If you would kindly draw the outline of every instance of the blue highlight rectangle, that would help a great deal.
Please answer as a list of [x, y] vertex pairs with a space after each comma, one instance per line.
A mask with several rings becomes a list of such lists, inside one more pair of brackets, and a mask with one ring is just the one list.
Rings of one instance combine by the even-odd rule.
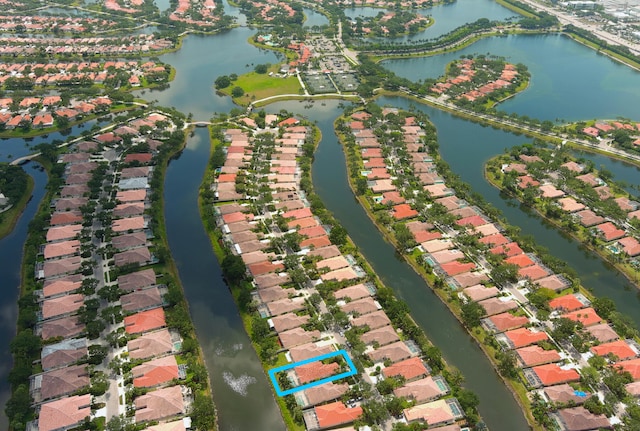
[[[357, 370], [351, 359], [345, 350], [338, 350], [338, 351], [310, 358], [302, 361], [296, 362], [271, 369], [268, 372], [270, 378], [278, 396], [285, 396], [306, 389], [310, 388], [329, 382], [337, 380], [357, 374]], [[337, 356], [342, 356], [349, 367], [348, 371], [312, 382], [289, 389], [283, 391], [280, 387], [275, 374], [287, 370], [306, 364], [319, 361], [330, 358], [336, 357]]]

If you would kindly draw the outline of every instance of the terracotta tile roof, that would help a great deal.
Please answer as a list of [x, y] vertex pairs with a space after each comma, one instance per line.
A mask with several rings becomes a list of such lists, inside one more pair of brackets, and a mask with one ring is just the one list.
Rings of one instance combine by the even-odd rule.
[[572, 408], [562, 409], [558, 411], [558, 415], [561, 419], [564, 425], [565, 431], [587, 431], [595, 429], [610, 429], [612, 426], [608, 418], [604, 415], [595, 415], [591, 413], [583, 407], [574, 407]]
[[373, 312], [359, 317], [353, 318], [351, 322], [352, 326], [367, 326], [371, 329], [376, 329], [391, 324], [391, 322], [383, 310]]
[[57, 279], [44, 284], [46, 285], [43, 288], [43, 294], [45, 298], [70, 292], [77, 290], [81, 287], [81, 281], [75, 281], [66, 277], [61, 279]]
[[328, 428], [353, 422], [362, 415], [363, 411], [361, 407], [348, 408], [344, 403], [339, 401], [329, 404], [313, 407], [318, 421], [319, 428]]
[[413, 357], [391, 365], [383, 369], [382, 372], [385, 378], [393, 376], [403, 376], [406, 381], [410, 381], [418, 377], [427, 376], [429, 373], [421, 359], [417, 357]]
[[536, 345], [521, 348], [516, 350], [516, 353], [519, 357], [524, 367], [530, 367], [538, 365], [541, 365], [561, 360], [560, 354], [555, 350], [545, 350]]
[[306, 315], [302, 316], [298, 316], [292, 313], [288, 313], [283, 315], [282, 315], [271, 318], [271, 320], [275, 329], [277, 333], [284, 331], [295, 328], [301, 326], [309, 321], [310, 317]]
[[625, 231], [616, 227], [612, 222], [605, 222], [595, 227], [600, 231], [606, 241], [611, 241], [622, 238], [626, 235]]
[[488, 223], [488, 221], [483, 217], [479, 215], [475, 215], [468, 217], [457, 220], [455, 223], [460, 226], [471, 226], [476, 227], [484, 225]]
[[564, 384], [546, 387], [543, 389], [545, 393], [551, 402], [565, 404], [572, 402], [575, 404], [581, 404], [585, 402], [592, 394], [586, 393], [583, 395], [568, 384]]
[[499, 294], [499, 290], [496, 286], [490, 287], [486, 287], [483, 285], [479, 284], [464, 289], [463, 292], [467, 297], [473, 301], [479, 301], [493, 297], [497, 296]]
[[393, 207], [393, 211], [392, 216], [397, 220], [402, 220], [418, 216], [418, 212], [412, 208], [407, 204], [400, 204]]
[[549, 275], [550, 271], [546, 269], [540, 265], [534, 264], [536, 265], [529, 266], [525, 268], [521, 268], [518, 270], [518, 274], [521, 279], [529, 279], [532, 281], [536, 281], [544, 278]]
[[635, 381], [640, 380], [640, 359], [631, 359], [633, 360], [622, 361], [615, 364], [615, 368], [624, 370], [630, 373]]
[[463, 288], [466, 287], [481, 283], [484, 281], [488, 281], [489, 277], [485, 273], [477, 272], [464, 272], [466, 273], [456, 274], [453, 278], [458, 285]]
[[[410, 400], [415, 400], [418, 404], [433, 400], [448, 393], [449, 391], [448, 386], [445, 381], [441, 376], [434, 377], [430, 376], [422, 379], [407, 383], [393, 391], [396, 397], [405, 397]], [[446, 390], [441, 389], [443, 386], [447, 388]]]
[[429, 242], [436, 239], [442, 238], [442, 234], [440, 232], [436, 231], [417, 231], [412, 233], [416, 242], [421, 243]]
[[287, 313], [299, 311], [305, 309], [305, 302], [304, 298], [300, 297], [294, 298], [285, 298], [278, 300], [270, 302], [266, 304], [270, 314], [273, 316], [281, 315]]
[[82, 229], [82, 224], [73, 224], [75, 225], [56, 226], [52, 227], [47, 231], [46, 240], [48, 242], [66, 240], [74, 238], [79, 234]]
[[449, 276], [452, 276], [467, 272], [475, 268], [476, 265], [473, 263], [463, 263], [456, 261], [452, 261], [454, 262], [449, 262], [441, 265], [442, 270]]
[[78, 424], [91, 415], [91, 394], [69, 397], [43, 404], [41, 407], [38, 419], [38, 431], [51, 431], [70, 428]]
[[574, 311], [585, 307], [585, 304], [573, 294], [572, 293], [559, 297], [555, 298], [549, 301], [549, 305], [552, 309], [556, 310], [569, 311]]
[[80, 248], [80, 240], [68, 240], [68, 241], [49, 243], [45, 245], [43, 252], [45, 259], [50, 259], [65, 256], [73, 255], [78, 253]]
[[455, 416], [448, 404], [446, 400], [443, 399], [415, 406], [404, 410], [404, 415], [408, 422], [417, 421], [423, 421], [432, 426], [454, 422]]
[[361, 335], [360, 336], [361, 341], [368, 345], [376, 343], [380, 346], [383, 346], [400, 340], [398, 334], [392, 326], [383, 326], [383, 327], [368, 331]]
[[367, 353], [370, 358], [375, 362], [381, 362], [385, 360], [389, 360], [394, 363], [398, 362], [411, 357], [412, 353], [403, 341], [398, 341], [391, 344], [381, 346], [377, 348], [371, 352]]
[[336, 280], [334, 281], [353, 280], [360, 278], [353, 268], [347, 267], [348, 268], [343, 268], [332, 271], [325, 273], [320, 276], [323, 281]]
[[319, 269], [326, 268], [330, 270], [334, 270], [342, 268], [349, 267], [350, 265], [348, 261], [341, 255], [336, 256], [332, 257], [316, 262], [316, 268]]
[[591, 347], [591, 351], [595, 354], [601, 356], [606, 356], [611, 354], [618, 358], [618, 360], [622, 360], [634, 358], [638, 356], [638, 352], [634, 351], [625, 340], [618, 340], [612, 342], [606, 343]]
[[134, 400], [135, 408], [135, 419], [136, 423], [163, 419], [173, 417], [185, 413], [186, 409], [183, 399], [181, 386], [173, 386], [167, 388], [159, 389], [138, 397]]
[[508, 257], [510, 258], [505, 259], [505, 263], [517, 265], [520, 268], [524, 268], [535, 264], [535, 263], [530, 257], [525, 254], [519, 254], [519, 255]]
[[66, 314], [70, 314], [76, 312], [84, 303], [84, 295], [80, 294], [71, 294], [55, 298], [47, 299], [42, 303], [42, 318], [47, 319]]
[[528, 346], [537, 342], [549, 339], [548, 335], [544, 332], [535, 332], [527, 328], [521, 328], [517, 329], [511, 330], [504, 333], [509, 340], [512, 347], [517, 349], [523, 347]]
[[294, 362], [298, 362], [301, 361], [318, 356], [330, 353], [334, 351], [333, 345], [319, 345], [319, 343], [309, 343], [307, 344], [293, 347], [289, 349], [290, 355]]
[[443, 250], [431, 253], [432, 259], [439, 264], [444, 264], [455, 261], [461, 260], [465, 258], [465, 254], [461, 251], [456, 249], [451, 249], [447, 250]]
[[523, 254], [524, 252], [516, 242], [510, 242], [510, 243], [498, 245], [493, 248], [489, 250], [492, 254], [501, 254], [506, 256], [511, 257]]
[[359, 284], [343, 288], [334, 292], [334, 297], [337, 299], [341, 299], [348, 298], [352, 300], [360, 299], [371, 295], [371, 293], [367, 287], [363, 284]]
[[627, 254], [628, 256], [633, 257], [640, 255], [640, 242], [636, 238], [632, 237], [625, 237], [618, 240], [618, 244], [623, 247], [623, 252]]
[[630, 383], [626, 385], [625, 384], [625, 388], [629, 394], [634, 395], [632, 396], [640, 397], [640, 380], [636, 382]]
[[300, 242], [300, 247], [303, 248], [311, 247], [316, 248], [325, 247], [331, 245], [331, 240], [330, 242], [328, 235], [318, 236], [320, 237], [310, 238], [306, 239]]
[[131, 334], [145, 332], [163, 327], [166, 325], [165, 314], [162, 308], [157, 308], [145, 311], [129, 316], [125, 317], [124, 322], [126, 333]]
[[60, 397], [64, 395], [70, 394], [84, 387], [89, 386], [90, 380], [86, 365], [73, 365], [66, 367], [46, 372], [41, 375], [41, 387], [40, 391], [41, 399], [44, 400]]
[[178, 378], [178, 366], [175, 356], [171, 355], [149, 361], [137, 366], [132, 369], [134, 387], [154, 387]]
[[592, 307], [588, 308], [574, 311], [574, 312], [567, 313], [562, 316], [570, 319], [574, 321], [579, 321], [585, 326], [590, 326], [602, 322], [603, 319], [598, 315]]
[[515, 316], [509, 313], [501, 313], [488, 318], [498, 331], [501, 332], [521, 327], [525, 325], [529, 322], [528, 318], [525, 316]]
[[183, 420], [178, 420], [176, 421], [170, 422], [147, 427], [144, 431], [186, 431], [185, 425]]
[[566, 288], [570, 286], [570, 282], [564, 278], [556, 274], [554, 274], [549, 276], [536, 280], [536, 284], [540, 285], [542, 287], [547, 288], [553, 290], [557, 292]]
[[421, 243], [422, 248], [425, 252], [432, 253], [443, 250], [447, 250], [453, 248], [454, 246], [453, 242], [448, 239], [435, 239], [431, 239]]
[[596, 338], [596, 339], [602, 343], [618, 339], [619, 337], [617, 333], [606, 323], [601, 324], [593, 325], [584, 329]]
[[562, 369], [556, 364], [548, 364], [531, 368], [538, 377], [544, 386], [548, 386], [580, 380], [580, 376], [576, 370], [572, 369]]
[[51, 226], [63, 225], [74, 224], [82, 221], [82, 217], [80, 213], [73, 211], [68, 212], [56, 212], [52, 214], [50, 221]]
[[128, 342], [127, 347], [130, 357], [134, 359], [144, 359], [164, 354], [169, 353], [173, 350], [173, 344], [171, 335], [168, 329], [161, 329], [161, 330], [143, 334], [143, 335]]
[[46, 321], [42, 323], [41, 332], [41, 336], [43, 340], [56, 337], [70, 338], [79, 334], [84, 330], [85, 326], [84, 324], [80, 323], [77, 316], [64, 317], [64, 318]]
[[74, 273], [80, 269], [81, 262], [81, 258], [78, 256], [74, 256], [62, 259], [45, 261], [43, 267], [44, 277], [48, 278], [70, 273]]
[[151, 286], [156, 284], [156, 277], [155, 273], [153, 269], [148, 269], [140, 271], [120, 276], [117, 278], [117, 282], [120, 289], [126, 291], [131, 291], [146, 287]]
[[321, 335], [320, 331], [316, 330], [306, 331], [303, 328], [297, 327], [286, 331], [279, 332], [278, 336], [282, 345], [286, 349], [290, 349], [297, 346], [307, 344], [316, 340], [320, 339]]
[[347, 383], [337, 384], [333, 382], [327, 382], [327, 383], [304, 390], [304, 394], [307, 401], [307, 406], [317, 405], [329, 401], [335, 400], [341, 397], [349, 390], [349, 386]]
[[318, 361], [298, 366], [294, 370], [300, 384], [304, 384], [322, 379], [337, 374], [340, 367], [339, 364], [334, 362], [327, 364]]

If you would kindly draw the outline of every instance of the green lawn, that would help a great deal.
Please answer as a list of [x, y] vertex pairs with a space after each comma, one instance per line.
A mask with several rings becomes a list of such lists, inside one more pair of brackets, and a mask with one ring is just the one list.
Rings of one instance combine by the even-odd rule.
[[268, 97], [283, 94], [298, 94], [301, 87], [298, 80], [295, 76], [284, 78], [274, 76], [278, 69], [278, 65], [270, 67], [269, 71], [274, 73], [273, 77], [268, 74], [260, 74], [252, 72], [242, 75], [228, 87], [223, 90], [225, 94], [230, 95], [233, 88], [238, 86], [244, 90], [245, 95], [239, 98], [234, 98], [234, 102], [241, 105], [246, 105], [255, 100], [259, 100]]

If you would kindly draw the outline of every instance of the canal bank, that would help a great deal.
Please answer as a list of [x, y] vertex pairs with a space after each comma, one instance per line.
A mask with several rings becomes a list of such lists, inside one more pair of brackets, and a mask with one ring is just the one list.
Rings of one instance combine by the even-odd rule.
[[[2, 294], [0, 298], [0, 309], [2, 310], [0, 322], [0, 351], [5, 360], [0, 367], [0, 405], [4, 406], [11, 395], [10, 386], [8, 382], [8, 375], [13, 366], [9, 346], [16, 333], [16, 324], [18, 311], [17, 302], [21, 280], [21, 263], [23, 246], [27, 236], [28, 226], [36, 212], [41, 200], [45, 193], [45, 188], [47, 181], [47, 174], [35, 163], [31, 162], [22, 166], [33, 179], [34, 187], [31, 194], [31, 198], [28, 202], [13, 231], [0, 241], [0, 280], [2, 280]], [[9, 424], [3, 408], [0, 414], [0, 428], [9, 429]]]
[[[197, 203], [199, 186], [209, 157], [209, 136], [207, 128], [197, 128], [188, 140], [187, 145], [179, 157], [171, 161], [165, 178], [165, 211], [167, 235], [173, 258], [177, 266], [184, 292], [190, 307], [190, 312], [203, 353], [211, 381], [218, 416], [219, 430], [226, 431], [260, 429], [277, 431], [285, 429], [267, 379], [243, 326], [231, 294], [223, 280], [221, 270], [201, 221]], [[247, 414], [247, 406], [251, 406], [251, 414]]]

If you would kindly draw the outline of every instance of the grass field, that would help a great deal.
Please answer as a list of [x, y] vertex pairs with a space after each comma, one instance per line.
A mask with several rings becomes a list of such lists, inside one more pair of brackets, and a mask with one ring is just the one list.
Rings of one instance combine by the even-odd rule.
[[297, 77], [293, 76], [283, 78], [276, 76], [278, 69], [278, 65], [270, 67], [269, 72], [274, 72], [273, 77], [268, 74], [260, 74], [252, 72], [242, 75], [228, 87], [223, 90], [225, 94], [230, 95], [233, 87], [238, 86], [244, 90], [245, 95], [241, 97], [233, 99], [235, 103], [246, 106], [253, 101], [262, 99], [268, 97], [283, 94], [298, 94], [301, 87]]

